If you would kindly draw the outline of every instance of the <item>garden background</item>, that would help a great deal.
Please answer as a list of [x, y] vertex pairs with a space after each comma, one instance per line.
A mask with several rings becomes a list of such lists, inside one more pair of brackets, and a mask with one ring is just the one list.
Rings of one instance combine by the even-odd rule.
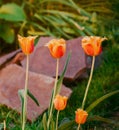
[[[0, 56], [1, 56], [14, 50], [17, 50], [19, 47], [17, 39], [17, 34], [20, 34], [24, 36], [32, 35], [44, 36], [51, 36], [59, 38], [61, 37], [65, 39], [72, 39], [81, 36], [89, 36], [93, 35], [104, 36], [109, 39], [103, 43], [103, 47], [102, 62], [100, 66], [94, 71], [94, 77], [91, 84], [91, 88], [88, 95], [89, 99], [86, 103], [86, 106], [88, 106], [95, 100], [107, 93], [115, 90], [119, 90], [119, 7], [119, 0], [79, 0], [31, 0], [20, 0], [22, 1], [14, 0], [0, 0]], [[90, 117], [89, 119], [83, 128], [86, 129], [94, 129], [119, 130], [119, 98], [118, 94], [117, 94], [105, 100], [94, 109], [90, 113]], [[66, 121], [74, 119], [74, 113], [76, 109], [80, 106], [82, 101], [83, 95], [87, 81], [87, 79], [82, 81], [77, 81], [74, 83], [69, 85], [73, 92], [68, 102], [66, 109], [61, 113], [60, 118], [60, 123], [62, 118], [67, 117]], [[20, 118], [18, 118], [18, 113], [10, 109], [5, 106], [1, 105], [0, 108], [0, 121], [2, 125], [3, 120], [6, 119], [8, 129], [16, 130], [20, 130]], [[41, 115], [35, 122], [31, 123], [27, 122], [27, 128], [25, 129], [32, 130], [32, 129], [37, 130], [39, 127], [39, 123], [41, 120]]]

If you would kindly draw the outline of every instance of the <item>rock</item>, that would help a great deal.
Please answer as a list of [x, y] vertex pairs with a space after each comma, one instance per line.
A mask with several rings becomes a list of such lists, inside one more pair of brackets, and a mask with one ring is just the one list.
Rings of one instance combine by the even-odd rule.
[[[81, 46], [81, 37], [78, 38], [66, 41], [67, 46], [67, 50], [65, 55], [60, 59], [59, 71], [59, 75], [61, 75], [63, 69], [65, 64], [68, 53], [71, 52], [71, 56], [65, 76], [65, 78], [73, 81], [74, 80], [78, 78], [86, 69], [86, 59], [85, 54]], [[56, 59], [52, 58], [47, 47], [44, 47], [44, 45], [52, 39], [54, 39], [51, 37], [41, 37], [39, 40], [34, 52], [30, 55], [30, 71], [38, 73], [47, 75], [53, 77], [55, 77]], [[24, 59], [21, 63], [23, 66], [24, 68], [26, 65], [26, 59]]]
[[19, 52], [19, 54], [18, 52], [12, 60], [11, 60], [9, 64], [20, 64], [21, 61], [25, 58], [25, 54], [23, 52]]
[[[11, 64], [9, 65], [0, 71], [0, 103], [3, 104], [4, 104], [13, 109], [15, 109], [19, 112], [21, 112], [21, 105], [20, 100], [18, 96], [18, 90], [24, 88], [25, 78], [25, 70], [21, 67], [15, 64]], [[28, 105], [27, 110], [28, 108], [27, 116], [29, 120], [33, 120], [35, 119], [48, 108], [52, 91], [54, 84], [54, 79], [48, 76], [46, 76], [42, 74], [37, 74], [33, 72], [29, 72], [29, 77], [28, 88], [32, 93], [38, 100], [40, 104], [39, 108], [29, 97], [28, 100]], [[64, 86], [62, 86], [61, 94], [69, 97], [72, 91]]]
[[[4, 68], [5, 66], [11, 63], [16, 63], [21, 60], [23, 60], [23, 56], [24, 58], [22, 51], [21, 53], [21, 49], [19, 49], [10, 53], [0, 57], [0, 69]], [[19, 57], [19, 58], [18, 59], [18, 57]]]
[[[102, 52], [101, 54], [95, 57], [95, 61], [94, 68], [96, 69], [102, 64], [103, 54]], [[90, 69], [92, 64], [92, 56], [87, 56], [86, 60], [87, 64], [87, 68]]]

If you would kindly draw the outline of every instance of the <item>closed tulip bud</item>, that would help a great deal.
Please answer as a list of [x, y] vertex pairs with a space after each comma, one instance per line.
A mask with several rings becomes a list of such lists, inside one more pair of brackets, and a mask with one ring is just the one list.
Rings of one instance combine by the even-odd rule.
[[33, 36], [23, 37], [19, 35], [18, 36], [18, 40], [21, 48], [23, 52], [23, 53], [27, 55], [32, 53], [34, 49], [34, 41], [36, 37], [37, 36]]
[[106, 40], [106, 38], [102, 38], [97, 36], [87, 36], [83, 38], [82, 41], [82, 47], [87, 55], [91, 56], [95, 56], [99, 55], [102, 51], [102, 45], [101, 47], [102, 41]]
[[67, 100], [68, 98], [64, 96], [62, 96], [58, 94], [58, 96], [57, 94], [54, 100], [54, 105], [55, 109], [61, 111], [59, 110], [64, 110], [67, 104]]
[[76, 123], [80, 124], [84, 124], [86, 121], [88, 114], [87, 112], [82, 109], [77, 109], [76, 113], [75, 111], [76, 116], [75, 114], [75, 119]]
[[51, 55], [55, 58], [60, 58], [65, 54], [66, 48], [66, 43], [64, 39], [53, 39], [48, 43], [46, 45], [49, 49]]

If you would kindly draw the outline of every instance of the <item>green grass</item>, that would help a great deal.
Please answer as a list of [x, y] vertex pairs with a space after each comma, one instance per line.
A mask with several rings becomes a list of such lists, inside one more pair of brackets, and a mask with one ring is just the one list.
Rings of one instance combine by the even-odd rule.
[[[115, 90], [119, 90], [119, 83], [118, 79], [119, 75], [119, 45], [117, 44], [112, 45], [108, 45], [108, 47], [105, 47], [104, 51], [102, 55], [102, 63], [99, 67], [94, 70], [93, 79], [91, 83], [91, 84], [86, 102], [86, 104], [85, 108], [89, 106], [91, 103], [105, 94]], [[110, 130], [110, 128], [114, 128], [112, 129], [116, 130], [119, 128], [114, 125], [115, 124], [111, 125], [112, 126], [106, 124], [106, 126], [101, 126], [103, 123], [99, 121], [90, 121], [90, 118], [94, 117], [94, 115], [97, 115], [110, 119], [116, 118], [113, 115], [113, 113], [115, 113], [119, 111], [119, 98], [118, 94], [115, 95], [107, 99], [102, 102], [92, 110], [89, 114], [89, 118], [86, 124], [85, 123], [85, 127], [83, 126], [84, 129], [93, 128], [99, 128], [99, 124], [101, 127], [102, 130], [105, 128], [105, 127]], [[88, 79], [86, 79], [80, 82], [76, 82], [75, 85], [72, 85], [71, 88], [73, 91], [72, 95], [71, 96], [68, 101], [68, 104], [65, 110], [60, 112], [60, 117], [59, 121], [61, 122], [62, 119], [66, 117], [70, 119], [70, 120], [74, 120], [75, 116], [75, 113], [76, 109], [80, 107], [82, 102], [85, 89]], [[3, 120], [6, 120], [8, 130], [20, 130], [20, 118], [19, 114], [12, 110], [2, 105], [0, 107], [0, 123], [3, 123]], [[28, 122], [26, 126], [26, 130], [39, 130], [40, 128], [39, 123], [40, 125], [41, 117], [39, 117], [35, 122], [31, 123]], [[117, 119], [113, 120], [116, 121], [117, 121]]]
[[[119, 76], [119, 45], [115, 45], [113, 46], [107, 48], [109, 49], [105, 49], [103, 55], [102, 62], [101, 66], [94, 71], [93, 79], [90, 86], [89, 92], [87, 97], [86, 106], [87, 107], [94, 101], [104, 95], [110, 92], [115, 90], [119, 90], [119, 80], [118, 82]], [[84, 93], [88, 78], [86, 80], [80, 83], [79, 81], [76, 86], [74, 86], [72, 95], [71, 96], [69, 100], [67, 108], [63, 113], [66, 116], [70, 116], [70, 118], [74, 118], [74, 112], [77, 108], [81, 107], [81, 105], [83, 98]], [[91, 116], [96, 115], [98, 115], [109, 118], [114, 112], [119, 111], [119, 98], [118, 94], [117, 94], [105, 100], [100, 104], [92, 111], [88, 114]]]

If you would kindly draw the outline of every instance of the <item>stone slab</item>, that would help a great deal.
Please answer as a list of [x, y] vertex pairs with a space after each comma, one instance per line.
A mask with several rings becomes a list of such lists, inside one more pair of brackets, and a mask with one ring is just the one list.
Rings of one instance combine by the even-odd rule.
[[21, 52], [21, 49], [17, 49], [19, 50], [16, 50], [7, 54], [0, 57], [0, 70], [6, 66], [13, 63], [20, 64], [21, 64], [21, 59], [22, 61], [25, 57], [26, 56], [22, 53], [24, 52]]
[[0, 65], [1, 65], [13, 58], [15, 55], [21, 51], [21, 49], [14, 51], [5, 55], [0, 57]]
[[[59, 75], [61, 74], [65, 64], [68, 53], [71, 52], [71, 56], [65, 76], [66, 79], [74, 80], [80, 76], [85, 71], [87, 66], [86, 65], [86, 56], [81, 46], [81, 37], [78, 38], [66, 41], [67, 47], [66, 53], [60, 60], [59, 71]], [[44, 47], [44, 45], [52, 39], [54, 39], [51, 37], [41, 37], [38, 42], [38, 43], [35, 48], [34, 52], [30, 55], [30, 71], [38, 73], [47, 75], [53, 77], [55, 77], [56, 59], [52, 58], [47, 47]], [[21, 63], [24, 68], [25, 68], [26, 64], [26, 59], [24, 59]]]
[[[24, 88], [25, 78], [25, 70], [21, 67], [15, 64], [11, 64], [9, 65], [0, 71], [0, 103], [3, 104], [4, 104], [13, 109], [15, 109], [19, 112], [21, 112], [21, 107], [20, 100], [18, 96], [18, 90]], [[54, 84], [54, 78], [49, 77], [42, 74], [37, 74], [33, 72], [29, 72], [29, 79], [28, 88], [32, 93], [38, 100], [40, 104], [39, 108], [29, 97], [28, 100], [28, 111], [27, 116], [29, 120], [34, 120], [48, 108], [52, 91]], [[72, 91], [64, 86], [62, 86], [62, 90], [61, 91], [62, 95], [69, 96], [71, 96], [70, 95]]]

